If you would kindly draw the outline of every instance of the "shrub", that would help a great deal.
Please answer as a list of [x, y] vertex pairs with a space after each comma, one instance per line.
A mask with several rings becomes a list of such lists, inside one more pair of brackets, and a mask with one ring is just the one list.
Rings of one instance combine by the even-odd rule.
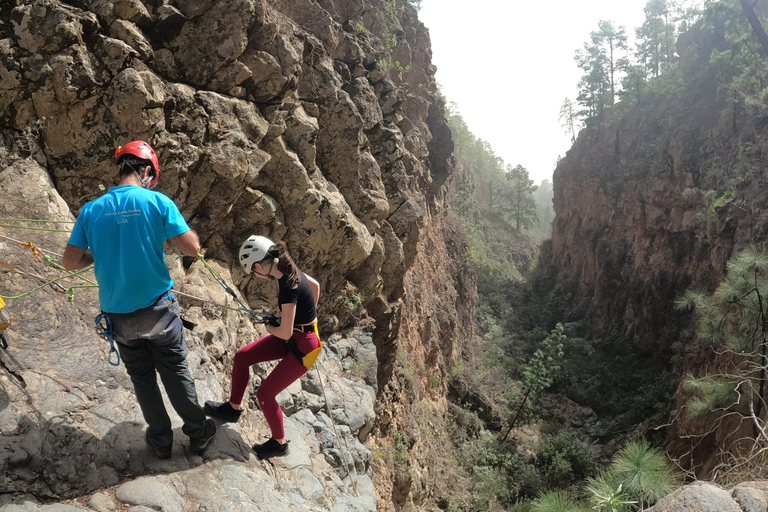
[[593, 457], [589, 455], [580, 441], [573, 435], [563, 433], [546, 437], [536, 458], [536, 465], [547, 487], [551, 488], [558, 487], [564, 488], [582, 480], [594, 472], [595, 464]]

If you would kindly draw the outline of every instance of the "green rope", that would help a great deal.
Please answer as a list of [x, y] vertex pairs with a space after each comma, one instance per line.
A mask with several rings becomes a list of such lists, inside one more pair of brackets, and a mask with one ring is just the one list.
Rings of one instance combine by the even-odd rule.
[[213, 268], [205, 259], [202, 253], [200, 253], [199, 255], [198, 253], [198, 258], [204, 265], [213, 276], [216, 280], [221, 279], [221, 278], [217, 272]]
[[215, 279], [222, 287], [235, 301], [239, 305], [241, 310], [249, 315], [254, 321], [261, 322], [266, 314], [265, 310], [254, 310], [249, 307], [240, 300], [235, 293], [212, 267], [208, 263], [205, 259], [202, 253], [198, 254], [198, 258], [204, 265]]
[[[22, 298], [31, 294], [41, 289], [54, 283], [59, 280], [77, 276], [90, 270], [94, 267], [91, 265], [85, 268], [74, 272], [70, 272], [65, 275], [52, 280], [48, 281], [37, 287], [29, 291], [16, 296], [6, 296], [0, 295], [0, 298], [9, 300]], [[73, 295], [68, 293], [68, 295], [73, 296]], [[67, 289], [70, 290], [71, 288]]]
[[74, 290], [76, 289], [89, 288], [98, 288], [99, 286], [95, 284], [93, 285], [74, 285], [66, 289], [65, 291], [68, 297], [68, 299], [70, 303], [74, 302]]
[[51, 220], [41, 219], [30, 219], [8, 218], [0, 218], [0, 221], [24, 222], [41, 223], [67, 224], [74, 224], [75, 221]]
[[40, 228], [21, 226], [10, 225], [0, 224], [0, 227], [4, 227], [8, 228], [19, 229], [31, 230], [40, 231], [58, 232], [65, 233], [71, 233], [71, 230], [62, 230], [47, 228]]

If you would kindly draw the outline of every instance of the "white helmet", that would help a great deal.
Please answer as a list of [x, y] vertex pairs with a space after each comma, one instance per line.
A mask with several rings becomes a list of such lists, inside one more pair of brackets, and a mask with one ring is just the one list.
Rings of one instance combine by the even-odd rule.
[[240, 263], [246, 273], [251, 273], [252, 264], [263, 261], [266, 257], [268, 252], [275, 244], [269, 239], [265, 237], [256, 235], [252, 235], [242, 244], [239, 253], [239, 257]]

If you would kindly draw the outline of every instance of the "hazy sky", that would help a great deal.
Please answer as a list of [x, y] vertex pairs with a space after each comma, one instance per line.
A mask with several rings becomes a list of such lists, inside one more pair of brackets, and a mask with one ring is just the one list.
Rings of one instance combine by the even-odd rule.
[[457, 103], [462, 116], [474, 134], [490, 143], [497, 155], [513, 165], [523, 164], [537, 184], [544, 179], [551, 179], [557, 157], [568, 150], [570, 142], [558, 120], [559, 110], [566, 96], [575, 100], [581, 72], [573, 58], [576, 50], [582, 48], [601, 18], [626, 27], [631, 42], [636, 27], [642, 24], [646, 0], [561, 0], [516, 2], [508, 0], [422, 0], [419, 18], [430, 30], [434, 63], [437, 67], [437, 80], [448, 100]]

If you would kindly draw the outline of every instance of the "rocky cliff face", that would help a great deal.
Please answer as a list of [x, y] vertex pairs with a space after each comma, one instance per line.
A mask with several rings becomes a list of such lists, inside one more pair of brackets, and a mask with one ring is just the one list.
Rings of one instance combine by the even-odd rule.
[[[367, 441], [371, 430], [384, 441], [403, 411], [388, 404], [407, 400], [395, 371], [397, 356], [440, 376], [452, 365], [462, 335], [471, 334], [472, 280], [453, 285], [458, 269], [451, 258], [462, 251], [442, 224], [444, 183], [452, 171], [452, 144], [436, 89], [428, 34], [408, 2], [371, 0], [73, 0], [1, 0], [0, 5], [0, 175], [3, 217], [73, 219], [82, 205], [115, 182], [112, 154], [117, 145], [136, 139], [146, 140], [158, 150], [162, 172], [158, 189], [172, 198], [201, 238], [208, 259], [255, 306], [272, 304], [274, 291], [245, 278], [234, 257], [241, 241], [254, 232], [286, 241], [301, 268], [321, 281], [321, 331], [329, 340], [326, 382], [333, 414], [354, 458], [346, 469], [339, 443], [333, 440], [317, 382], [310, 376], [284, 397], [299, 447], [296, 461], [256, 467], [247, 447], [264, 428], [255, 412], [242, 427], [226, 431], [205, 459], [177, 455], [168, 466], [144, 456], [139, 415], [123, 370], [106, 367], [104, 346], [95, 340], [90, 322], [98, 310], [95, 293], [80, 290], [72, 303], [49, 289], [8, 304], [17, 317], [10, 331], [11, 347], [0, 354], [3, 362], [0, 430], [3, 506], [15, 501], [89, 497], [76, 502], [94, 508], [130, 504], [164, 508], [214, 507], [240, 488], [236, 501], [257, 504], [261, 498], [278, 509], [372, 510], [374, 475], [379, 489], [389, 489], [387, 470], [373, 474]], [[202, 400], [223, 396], [234, 350], [259, 334], [232, 311], [182, 298], [197, 329], [189, 335], [190, 361]], [[62, 253], [67, 234], [4, 230], [0, 242], [5, 263], [48, 279], [57, 273], [17, 242], [30, 240], [53, 253]], [[199, 265], [168, 258], [180, 290], [223, 303], [227, 297], [212, 285]], [[148, 473], [167, 473], [150, 484], [176, 490], [167, 505], [129, 496], [124, 480]], [[0, 289], [8, 296], [40, 284], [39, 278], [3, 268]], [[376, 397], [386, 420], [377, 422], [372, 411]], [[378, 506], [385, 510], [391, 500], [386, 490]]]
[[[659, 369], [671, 367], [672, 346], [677, 343], [679, 360], [675, 370], [680, 374], [713, 363], [712, 349], [696, 344], [686, 329], [691, 326], [691, 316], [674, 310], [673, 300], [693, 284], [711, 292], [725, 274], [727, 259], [752, 244], [762, 244], [766, 239], [768, 193], [766, 187], [766, 167], [762, 157], [768, 147], [764, 111], [729, 102], [710, 59], [711, 50], [729, 50], [722, 24], [709, 31], [697, 26], [678, 40], [680, 82], [636, 106], [618, 104], [600, 129], [584, 130], [554, 174], [556, 220], [553, 229], [551, 262], [557, 267], [560, 280], [578, 286], [570, 320], [589, 318], [590, 334], [600, 338], [619, 332], [646, 357], [655, 360]], [[679, 440], [670, 445], [677, 456], [696, 448], [688, 461], [706, 462], [698, 471], [704, 475], [711, 469], [717, 449], [739, 431], [730, 424], [703, 441]], [[704, 433], [701, 426], [675, 422], [666, 438]], [[671, 416], [679, 420], [677, 407]]]

